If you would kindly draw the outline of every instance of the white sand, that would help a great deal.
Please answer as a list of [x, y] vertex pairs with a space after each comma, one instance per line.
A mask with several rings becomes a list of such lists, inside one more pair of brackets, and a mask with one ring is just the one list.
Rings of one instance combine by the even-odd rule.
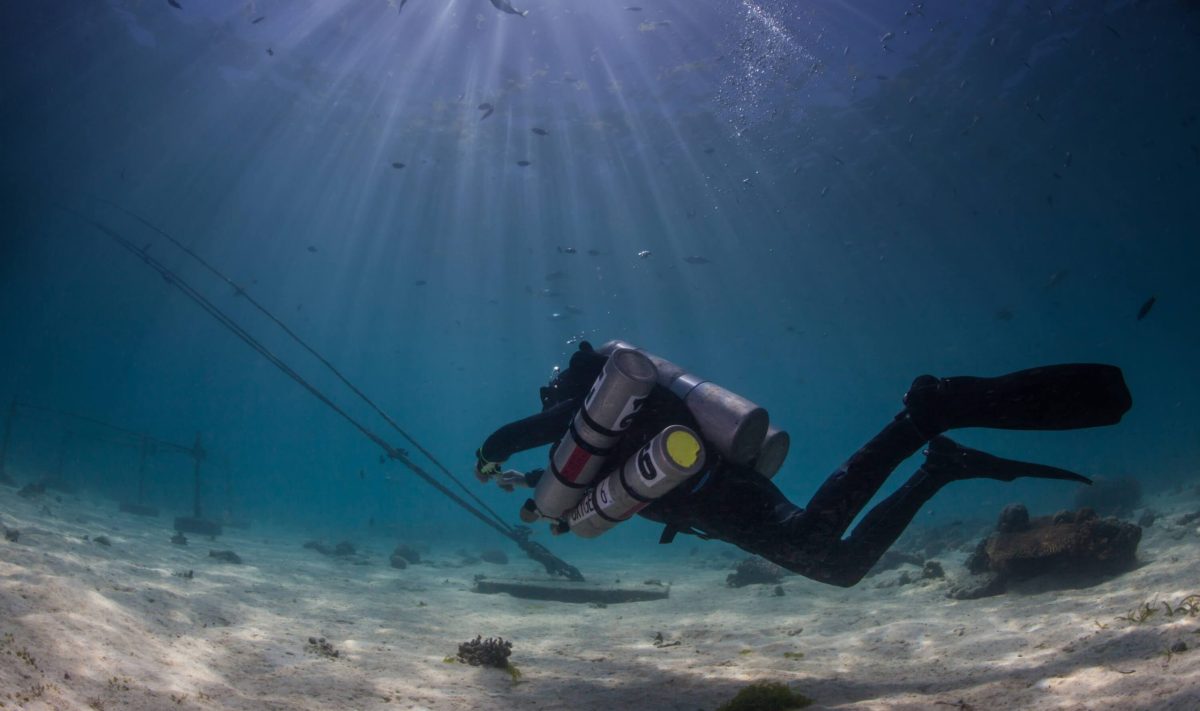
[[[1166, 656], [1176, 641], [1200, 648], [1200, 617], [1155, 615], [1141, 625], [1116, 619], [1148, 600], [1178, 601], [1200, 590], [1196, 529], [1171, 524], [1180, 514], [1200, 509], [1200, 502], [1165, 499], [1151, 503], [1167, 517], [1145, 532], [1139, 554], [1145, 565], [1130, 574], [1087, 589], [1044, 592], [1031, 583], [1000, 597], [964, 602], [948, 600], [943, 580], [879, 589], [898, 570], [869, 579], [852, 590], [829, 588], [792, 575], [783, 581], [784, 597], [774, 597], [771, 586], [725, 587], [727, 568], [682, 561], [669, 566], [622, 562], [598, 540], [595, 559], [576, 562], [596, 581], [640, 582], [650, 577], [673, 581], [670, 600], [594, 607], [471, 593], [473, 574], [528, 575], [537, 567], [522, 559], [500, 566], [451, 567], [454, 552], [433, 550], [433, 563], [394, 571], [380, 545], [366, 567], [326, 558], [299, 546], [304, 537], [271, 530], [230, 531], [213, 544], [194, 536], [186, 548], [168, 543], [170, 519], [140, 519], [66, 497], [29, 501], [0, 486], [0, 523], [21, 530], [19, 542], [0, 541], [0, 708], [41, 709], [643, 709], [713, 710], [751, 680], [782, 680], [816, 700], [815, 709], [1200, 709], [1200, 649]], [[523, 679], [515, 684], [505, 672], [443, 662], [459, 643], [480, 634], [510, 638]], [[307, 637], [323, 636], [342, 653], [336, 660], [306, 652]], [[218, 564], [206, 557], [210, 548], [236, 550], [246, 562], [242, 566]], [[652, 643], [655, 632], [680, 645], [658, 648]], [[111, 548], [82, 539], [105, 534]], [[950, 575], [960, 572], [960, 563], [943, 558]], [[191, 581], [172, 574], [194, 569]]]

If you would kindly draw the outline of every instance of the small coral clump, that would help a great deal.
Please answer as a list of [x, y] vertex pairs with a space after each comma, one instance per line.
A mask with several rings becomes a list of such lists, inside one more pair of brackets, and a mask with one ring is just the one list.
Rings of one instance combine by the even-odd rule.
[[812, 701], [806, 697], [793, 691], [785, 684], [777, 682], [758, 682], [743, 688], [733, 699], [718, 707], [717, 711], [785, 711], [791, 709], [800, 709], [811, 705]]
[[738, 563], [734, 573], [727, 576], [726, 583], [729, 587], [741, 587], [753, 584], [775, 584], [780, 582], [787, 571], [782, 567], [758, 558], [747, 558]]
[[486, 666], [504, 669], [509, 667], [508, 659], [511, 654], [512, 643], [501, 638], [491, 638], [483, 639], [480, 635], [473, 640], [459, 644], [457, 655], [458, 659], [473, 666]]

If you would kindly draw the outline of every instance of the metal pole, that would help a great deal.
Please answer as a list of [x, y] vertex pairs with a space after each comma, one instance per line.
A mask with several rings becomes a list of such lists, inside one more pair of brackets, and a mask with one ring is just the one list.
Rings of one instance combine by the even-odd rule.
[[143, 436], [141, 450], [139, 467], [138, 472], [138, 481], [137, 504], [144, 504], [144, 478], [149, 447], [148, 437]]
[[5, 418], [3, 437], [0, 441], [0, 482], [8, 479], [5, 469], [6, 457], [11, 435], [11, 431], [16, 412], [17, 404], [15, 398], [11, 402]]
[[194, 516], [197, 520], [202, 518], [200, 498], [201, 498], [201, 489], [200, 466], [201, 462], [205, 457], [205, 452], [201, 445], [200, 434], [197, 433], [192, 451], [192, 455], [194, 462]]

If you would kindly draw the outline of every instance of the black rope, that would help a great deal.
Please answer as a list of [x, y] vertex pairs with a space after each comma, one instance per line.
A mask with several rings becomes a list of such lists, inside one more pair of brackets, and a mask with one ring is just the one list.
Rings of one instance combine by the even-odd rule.
[[460, 480], [428, 450], [420, 444], [389, 415], [352, 382], [336, 367], [269, 310], [252, 297], [246, 289], [204, 259], [182, 242], [144, 218], [119, 204], [95, 195], [88, 195], [91, 199], [110, 206], [136, 220], [149, 229], [160, 235], [234, 290], [235, 295], [242, 298], [278, 327], [302, 348], [317, 360], [409, 443], [455, 484], [481, 508], [488, 512], [499, 524], [506, 525], [502, 517]]
[[92, 417], [50, 407], [17, 401], [12, 404], [17, 408], [43, 412], [94, 424], [134, 437], [140, 440], [144, 439], [166, 449], [171, 449], [182, 453], [193, 454], [193, 447], [182, 445], [164, 440], [139, 432], [109, 423]]
[[348, 422], [383, 450], [389, 458], [397, 460], [436, 489], [483, 522], [514, 542], [533, 559], [542, 564], [549, 573], [563, 576], [573, 580], [582, 580], [583, 576], [576, 568], [557, 558], [544, 547], [529, 540], [529, 529], [512, 527], [501, 520], [493, 520], [437, 480], [408, 457], [405, 451], [392, 445], [349, 414], [261, 343], [229, 316], [169, 268], [151, 256], [148, 251], [134, 244], [106, 226], [67, 207], [59, 207], [103, 233], [161, 275], [166, 282], [178, 289], [269, 362]]

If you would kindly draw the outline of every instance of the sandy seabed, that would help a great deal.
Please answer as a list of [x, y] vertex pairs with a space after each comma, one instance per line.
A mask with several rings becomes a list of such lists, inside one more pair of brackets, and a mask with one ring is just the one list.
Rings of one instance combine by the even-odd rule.
[[[1200, 617], [1161, 611], [1200, 590], [1200, 532], [1177, 519], [1200, 508], [1199, 500], [1164, 497], [1149, 502], [1162, 516], [1143, 533], [1138, 570], [1087, 588], [1050, 591], [1030, 581], [999, 597], [973, 601], [949, 600], [946, 579], [882, 588], [899, 570], [872, 577], [851, 590], [833, 589], [793, 575], [783, 580], [781, 597], [770, 584], [731, 589], [724, 584], [732, 561], [712, 555], [666, 563], [624, 560], [598, 542], [596, 559], [578, 562], [594, 581], [641, 584], [649, 577], [671, 582], [670, 599], [599, 607], [475, 594], [470, 589], [474, 575], [533, 576], [536, 565], [515, 558], [509, 566], [462, 566], [454, 552], [433, 549], [428, 563], [392, 570], [383, 543], [366, 553], [369, 566], [323, 556], [301, 548], [302, 535], [276, 530], [229, 530], [216, 543], [193, 536], [188, 547], [170, 544], [169, 518], [141, 519], [74, 497], [26, 499], [0, 485], [0, 523], [20, 532], [18, 541], [0, 541], [0, 709], [571, 709], [645, 709], [714, 710], [750, 681], [782, 681], [815, 700], [815, 709], [1200, 709]], [[519, 682], [503, 671], [444, 661], [477, 634], [512, 639]], [[1118, 619], [1148, 602], [1161, 610], [1141, 623]], [[312, 653], [308, 637], [323, 637], [339, 651], [337, 658]], [[209, 549], [233, 549], [245, 564], [222, 564], [208, 556]], [[961, 569], [961, 556], [941, 558], [951, 576]], [[1181, 641], [1190, 650], [1168, 654]]]

